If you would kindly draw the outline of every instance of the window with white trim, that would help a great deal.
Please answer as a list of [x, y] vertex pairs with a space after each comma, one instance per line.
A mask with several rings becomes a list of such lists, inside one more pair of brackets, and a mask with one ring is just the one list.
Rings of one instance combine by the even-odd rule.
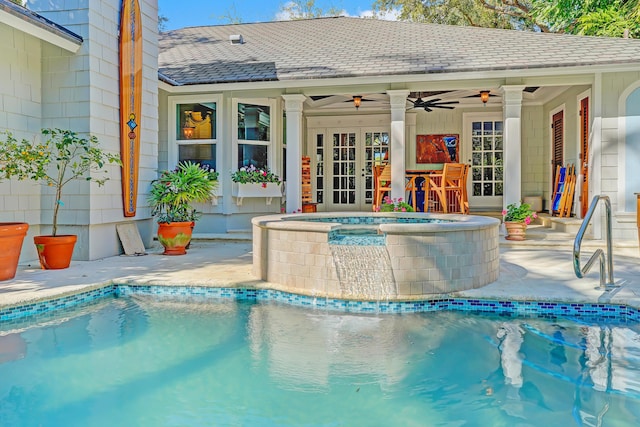
[[214, 95], [205, 96], [191, 96], [171, 97], [169, 104], [170, 120], [169, 139], [172, 143], [169, 149], [169, 164], [174, 165], [183, 161], [190, 161], [209, 166], [218, 171], [217, 156], [217, 144], [219, 136], [219, 112], [221, 104], [221, 97]]
[[238, 169], [244, 167], [252, 165], [258, 168], [273, 168], [272, 149], [272, 141], [274, 141], [274, 127], [272, 121], [275, 111], [275, 102], [267, 99], [257, 100], [246, 100], [234, 100], [234, 127], [236, 138], [236, 164]]

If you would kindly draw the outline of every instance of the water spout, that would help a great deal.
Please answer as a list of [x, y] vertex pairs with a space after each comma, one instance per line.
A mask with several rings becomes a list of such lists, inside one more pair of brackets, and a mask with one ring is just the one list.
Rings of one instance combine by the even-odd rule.
[[382, 245], [331, 245], [331, 249], [335, 266], [339, 280], [342, 296], [346, 298], [351, 298], [382, 301], [397, 296], [397, 288], [392, 269], [391, 262], [386, 246]]

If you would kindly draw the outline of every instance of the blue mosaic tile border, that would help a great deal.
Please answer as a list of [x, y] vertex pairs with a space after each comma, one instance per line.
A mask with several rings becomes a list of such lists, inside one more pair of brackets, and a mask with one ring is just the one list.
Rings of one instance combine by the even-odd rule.
[[395, 302], [353, 301], [300, 295], [275, 290], [242, 288], [220, 288], [189, 286], [117, 285], [110, 285], [98, 289], [40, 302], [0, 310], [0, 322], [18, 319], [83, 304], [108, 296], [126, 296], [135, 295], [172, 296], [257, 301], [272, 301], [292, 305], [339, 312], [362, 313], [418, 313], [440, 311], [459, 311], [487, 313], [508, 316], [559, 318], [586, 318], [607, 322], [640, 322], [640, 310], [620, 304], [570, 303], [564, 302], [520, 301], [487, 300], [456, 298], [448, 298], [418, 301], [407, 301]]
[[41, 301], [25, 305], [12, 307], [4, 309], [0, 309], [0, 322], [18, 319], [72, 307], [85, 303], [91, 302], [104, 297], [114, 295], [117, 285], [110, 285], [89, 291], [83, 292], [45, 301]]
[[628, 306], [616, 304], [572, 303], [562, 302], [485, 300], [457, 298], [450, 298], [419, 301], [355, 301], [306, 296], [274, 290], [262, 289], [228, 288], [206, 288], [187, 286], [175, 286], [171, 287], [155, 286], [119, 285], [115, 294], [122, 296], [140, 294], [163, 296], [177, 295], [182, 296], [200, 296], [218, 298], [229, 298], [239, 300], [273, 301], [294, 305], [341, 312], [364, 313], [417, 313], [448, 310], [489, 313], [501, 315], [556, 318], [561, 317], [596, 318], [600, 320], [640, 322], [640, 310]]

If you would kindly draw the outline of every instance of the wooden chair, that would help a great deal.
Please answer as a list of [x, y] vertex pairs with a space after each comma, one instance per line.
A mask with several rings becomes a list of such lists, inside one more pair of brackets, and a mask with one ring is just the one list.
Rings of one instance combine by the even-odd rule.
[[[428, 205], [427, 200], [427, 196], [428, 184], [427, 185], [429, 178], [429, 174], [412, 174], [407, 176], [405, 188], [405, 193], [408, 193], [407, 202], [410, 200], [414, 212], [422, 211], [427, 212], [425, 205]], [[423, 194], [421, 201], [421, 205], [418, 205], [418, 195], [421, 191]]]
[[387, 164], [388, 165], [376, 166], [374, 170], [374, 194], [373, 205], [372, 209], [375, 211], [378, 209], [382, 202], [383, 198], [385, 194], [391, 191], [391, 166]]
[[469, 211], [466, 184], [466, 180], [469, 168], [467, 164], [445, 163], [442, 173], [429, 175], [429, 182], [428, 189], [430, 195], [434, 195], [436, 204], [440, 206], [440, 210], [444, 213], [461, 213], [465, 214]]

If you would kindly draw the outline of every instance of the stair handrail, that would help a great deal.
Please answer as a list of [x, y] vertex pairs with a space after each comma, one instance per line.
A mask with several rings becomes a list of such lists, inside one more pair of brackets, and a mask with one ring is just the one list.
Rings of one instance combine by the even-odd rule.
[[[600, 195], [596, 195], [593, 199], [574, 241], [573, 254], [573, 262], [575, 274], [579, 278], [583, 278], [589, 271], [598, 258], [600, 262], [600, 288], [615, 287], [613, 276], [612, 239], [611, 204], [608, 196]], [[605, 255], [602, 249], [598, 248], [581, 269], [580, 264], [580, 254], [581, 244], [587, 227], [600, 200], [604, 201], [606, 217], [606, 241], [607, 245], [606, 264], [605, 261]], [[608, 271], [608, 282], [605, 284], [605, 264]]]

